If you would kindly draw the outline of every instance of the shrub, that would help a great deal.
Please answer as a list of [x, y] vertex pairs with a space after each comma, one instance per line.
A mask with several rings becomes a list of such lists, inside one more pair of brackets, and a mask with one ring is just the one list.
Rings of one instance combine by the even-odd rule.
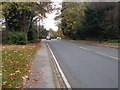
[[10, 31], [12, 32], [8, 32], [8, 34], [7, 43], [10, 44], [23, 45], [27, 43], [27, 34], [23, 32], [22, 32]]
[[119, 43], [119, 40], [107, 40], [108, 43]]
[[35, 33], [32, 29], [31, 31], [29, 31], [27, 35], [28, 39], [28, 41], [33, 41], [35, 38]]
[[32, 42], [36, 43], [40, 43], [41, 41], [41, 39], [37, 39]]

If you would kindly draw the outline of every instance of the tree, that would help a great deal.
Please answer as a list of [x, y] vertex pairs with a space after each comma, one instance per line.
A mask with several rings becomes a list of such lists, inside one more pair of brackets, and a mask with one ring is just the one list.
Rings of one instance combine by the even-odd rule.
[[83, 38], [83, 35], [82, 34], [80, 35], [81, 32], [79, 31], [83, 31], [82, 23], [84, 16], [84, 10], [85, 6], [84, 3], [75, 3], [67, 2], [69, 3], [65, 3], [61, 4], [63, 5], [61, 12], [62, 11], [61, 15], [62, 21], [61, 21], [63, 33], [64, 35], [68, 35], [70, 38], [74, 39], [78, 39]]
[[61, 15], [60, 15], [55, 18], [61, 18], [61, 28], [65, 36], [69, 36], [72, 39], [87, 39], [102, 40], [109, 39], [118, 38], [119, 34], [118, 35], [118, 30], [117, 26], [118, 26], [117, 22], [118, 16], [118, 3], [112, 2], [90, 2], [84, 3], [86, 2], [77, 3], [67, 2], [65, 3], [66, 2], [62, 3]]
[[[7, 31], [18, 31], [25, 32], [27, 34], [28, 38], [28, 40], [34, 39], [36, 38], [40, 38], [36, 36], [37, 34], [35, 33], [37, 33], [36, 29], [38, 28], [35, 28], [35, 25], [38, 19], [39, 19], [39, 20], [44, 18], [47, 16], [44, 14], [49, 13], [53, 10], [52, 7], [51, 3], [49, 2], [42, 2], [39, 4], [35, 2], [4, 2], [6, 3], [2, 3], [3, 9], [3, 14], [5, 18], [6, 23], [6, 27]], [[32, 35], [35, 38], [31, 38]]]

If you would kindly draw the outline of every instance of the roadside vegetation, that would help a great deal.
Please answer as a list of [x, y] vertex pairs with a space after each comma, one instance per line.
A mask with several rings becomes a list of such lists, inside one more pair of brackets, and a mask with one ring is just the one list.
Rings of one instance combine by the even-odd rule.
[[75, 2], [64, 2], [63, 4], [62, 2], [62, 7], [61, 14], [54, 19], [57, 20], [61, 20], [61, 23], [57, 26], [59, 26], [59, 30], [62, 31], [63, 35], [66, 37], [68, 37], [74, 40], [89, 40], [96, 41], [110, 43], [118, 43], [119, 41], [120, 36], [119, 32], [119, 28], [120, 24], [118, 22], [119, 18], [118, 15], [119, 3], [113, 2], [81, 2], [83, 3]]
[[6, 28], [2, 29], [2, 53], [0, 53], [2, 57], [2, 62], [0, 62], [1, 66], [2, 64], [2, 69], [0, 69], [0, 79], [2, 79], [2, 88], [21, 88], [25, 83], [28, 78], [28, 76], [30, 73], [31, 69], [30, 69], [32, 62], [33, 59], [36, 52], [40, 47], [41, 46], [37, 43], [40, 43], [41, 39], [46, 37], [48, 33], [48, 32], [44, 27], [44, 26], [40, 24], [42, 20], [42, 19], [46, 18], [46, 13], [51, 13], [52, 11], [53, 10], [50, 2], [39, 2], [41, 3], [33, 2], [4, 2], [0, 3], [0, 9], [2, 5], [2, 12], [0, 12], [0, 18], [2, 21], [2, 25]]
[[33, 57], [35, 53], [40, 47], [38, 44], [29, 44], [25, 45], [3, 45], [2, 58], [2, 78], [3, 76], [2, 81], [2, 88], [18, 88], [22, 87], [22, 86], [25, 82], [26, 78], [27, 79], [31, 69], [30, 68], [32, 63]]
[[[23, 45], [28, 43], [26, 42], [32, 42], [37, 39], [45, 38], [48, 32], [47, 31], [44, 27], [44, 26], [40, 24], [43, 18], [46, 18], [46, 13], [51, 13], [52, 11], [53, 10], [50, 2], [45, 3], [29, 2], [3, 2], [2, 4], [1, 2], [2, 8], [2, 12], [3, 10], [2, 15], [4, 16], [0, 17], [5, 20], [5, 21], [4, 25], [5, 23], [6, 28], [3, 33], [3, 43], [8, 44], [12, 44]], [[5, 32], [7, 33], [4, 33]]]

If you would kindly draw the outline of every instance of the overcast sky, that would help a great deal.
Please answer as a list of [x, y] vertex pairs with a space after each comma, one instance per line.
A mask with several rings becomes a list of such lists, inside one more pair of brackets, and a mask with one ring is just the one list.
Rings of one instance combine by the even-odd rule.
[[[54, 11], [50, 14], [46, 14], [47, 18], [43, 20], [43, 23], [45, 24], [43, 24], [48, 31], [50, 28], [54, 30], [55, 31], [59, 30], [58, 29], [58, 27], [56, 25], [56, 21], [54, 19], [56, 16], [57, 10]], [[61, 7], [60, 2], [62, 1], [60, 0], [54, 0], [54, 2], [57, 2], [55, 3], [56, 7]], [[59, 1], [59, 2], [58, 3], [58, 1]], [[52, 1], [53, 1], [53, 0], [52, 0]]]

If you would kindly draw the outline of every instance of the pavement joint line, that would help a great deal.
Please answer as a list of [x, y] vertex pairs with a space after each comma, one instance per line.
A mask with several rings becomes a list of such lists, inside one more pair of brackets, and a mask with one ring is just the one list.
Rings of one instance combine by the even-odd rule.
[[111, 58], [119, 60], [117, 59], [119, 58], [111, 56], [106, 54], [104, 54], [100, 52], [96, 51], [96, 53], [106, 56]]
[[72, 89], [67, 79], [60, 66], [58, 62], [57, 61], [57, 60], [50, 47], [48, 43], [47, 44], [47, 45], [54, 59], [60, 73], [63, 79], [65, 84], [66, 84], [66, 86], [69, 90], [73, 90]]

